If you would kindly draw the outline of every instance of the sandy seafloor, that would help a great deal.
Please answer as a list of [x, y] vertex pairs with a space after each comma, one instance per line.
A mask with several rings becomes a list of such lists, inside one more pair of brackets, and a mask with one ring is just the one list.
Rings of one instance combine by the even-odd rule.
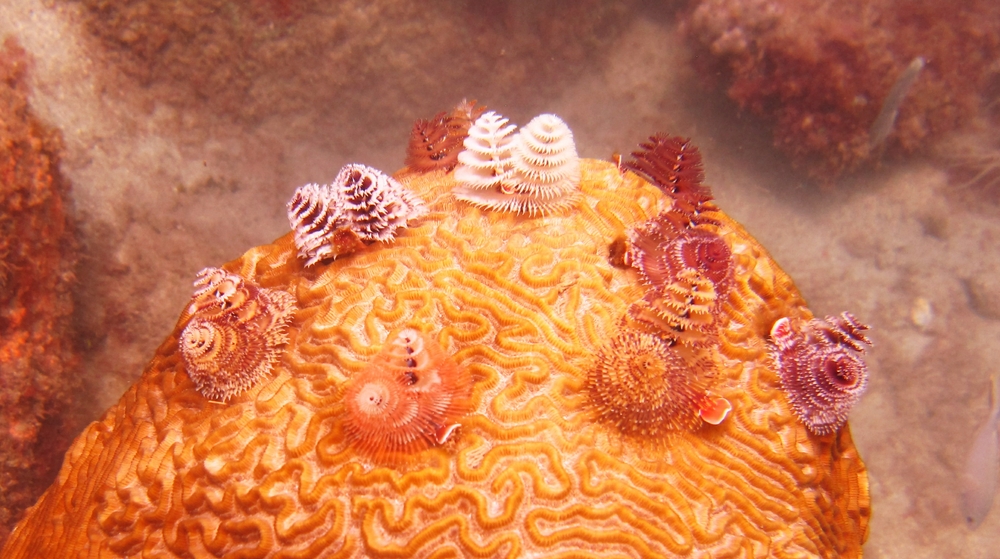
[[[288, 231], [284, 203], [298, 184], [328, 181], [343, 163], [358, 161], [391, 171], [401, 167], [412, 120], [445, 109], [467, 95], [523, 124], [538, 112], [556, 112], [572, 126], [581, 156], [607, 159], [613, 151], [626, 153], [649, 134], [660, 130], [692, 137], [704, 154], [707, 177], [722, 209], [744, 224], [792, 277], [818, 316], [849, 310], [873, 327], [869, 391], [851, 416], [851, 429], [870, 474], [873, 515], [865, 556], [876, 558], [996, 557], [1000, 548], [1000, 504], [975, 533], [964, 526], [958, 508], [958, 476], [976, 428], [987, 415], [989, 375], [1000, 373], [995, 363], [1000, 331], [1000, 207], [955, 193], [943, 169], [930, 158], [883, 164], [818, 190], [772, 149], [767, 125], [741, 114], [719, 94], [702, 90], [687, 64], [688, 54], [670, 17], [636, 15], [605, 52], [563, 78], [558, 74], [537, 77], [548, 85], [539, 89], [530, 77], [498, 96], [479, 85], [443, 77], [440, 89], [421, 99], [400, 94], [409, 78], [406, 72], [384, 78], [381, 91], [329, 91], [328, 101], [346, 107], [335, 126], [314, 124], [308, 105], [247, 127], [158, 101], [155, 93], [123, 79], [107, 81], [110, 70], [85, 37], [73, 7], [51, 7], [32, 0], [4, 0], [0, 16], [0, 36], [13, 35], [34, 58], [32, 109], [61, 132], [67, 145], [62, 169], [72, 182], [74, 210], [84, 245], [78, 276], [77, 321], [86, 348], [79, 418], [87, 422], [115, 403], [171, 328], [190, 294], [193, 275], [202, 267], [221, 264]], [[419, 53], [404, 53], [415, 73], [448, 72], [447, 66], [421, 59]], [[365, 99], [388, 96], [399, 110], [387, 112]], [[498, 51], [497, 72], [508, 63]]]

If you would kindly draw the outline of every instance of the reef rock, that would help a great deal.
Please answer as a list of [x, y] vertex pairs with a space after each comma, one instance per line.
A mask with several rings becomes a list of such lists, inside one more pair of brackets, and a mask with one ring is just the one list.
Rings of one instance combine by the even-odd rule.
[[[833, 3], [822, 0], [697, 0], [682, 24], [695, 52], [693, 59], [702, 76], [715, 81], [739, 107], [772, 121], [775, 146], [822, 184], [884, 155], [895, 157], [923, 152], [960, 127], [996, 103], [997, 73], [995, 62], [1000, 55], [1000, 4], [989, 0], [967, 0], [958, 11], [950, 3], [853, 0]], [[928, 65], [917, 77], [907, 70], [920, 58]], [[893, 92], [909, 80], [908, 91]], [[896, 116], [887, 120], [879, 119], [884, 114]]]
[[77, 357], [70, 340], [69, 318], [73, 309], [71, 290], [74, 284], [76, 241], [66, 210], [69, 183], [58, 170], [62, 142], [58, 132], [41, 123], [28, 106], [27, 75], [29, 61], [24, 51], [9, 39], [0, 50], [0, 426], [0, 545], [21, 514], [54, 478], [59, 458], [69, 444], [73, 433], [61, 414], [73, 400], [77, 383], [74, 368]]
[[[309, 268], [298, 255], [291, 233], [223, 267], [261, 289], [283, 291], [297, 299], [283, 354], [269, 375], [223, 404], [199, 394], [181, 358], [178, 341], [189, 317], [183, 316], [133, 388], [73, 443], [58, 479], [13, 533], [2, 558], [94, 556], [225, 557], [860, 557], [870, 514], [866, 472], [846, 425], [828, 434], [813, 434], [795, 417], [767, 345], [772, 326], [781, 318], [813, 319], [798, 291], [760, 245], [723, 213], [702, 204], [690, 212], [712, 211], [703, 224], [726, 243], [732, 263], [714, 320], [717, 343], [686, 345], [682, 335], [675, 344], [646, 323], [629, 320], [629, 309], [647, 290], [636, 269], [622, 261], [622, 244], [634, 227], [673, 207], [665, 191], [611, 163], [582, 159], [576, 204], [557, 215], [540, 216], [488, 211], [454, 200], [454, 176], [441, 171], [398, 173], [401, 185], [426, 202], [428, 213], [391, 240]], [[622, 381], [618, 362], [639, 366], [663, 394], [670, 394], [659, 364], [675, 366], [670, 375], [683, 377], [684, 363], [697, 364], [699, 377], [685, 384], [685, 398], [668, 406], [677, 429], [652, 429], [608, 416], [608, 408], [642, 400], [642, 394], [616, 394], [616, 390], [642, 390], [642, 382]]]

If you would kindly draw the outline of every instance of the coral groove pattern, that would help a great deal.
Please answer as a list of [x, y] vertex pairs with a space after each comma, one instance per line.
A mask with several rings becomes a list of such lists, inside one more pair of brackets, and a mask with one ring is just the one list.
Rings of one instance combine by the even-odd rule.
[[[740, 226], [718, 211], [718, 232], [733, 252], [734, 268], [720, 333], [713, 391], [734, 407], [724, 422], [670, 435], [669, 444], [625, 435], [612, 422], [600, 421], [589, 401], [587, 381], [601, 347], [614, 337], [629, 305], [644, 295], [636, 270], [609, 263], [609, 246], [629, 229], [669, 208], [672, 201], [660, 189], [610, 163], [582, 159], [579, 200], [572, 212], [538, 218], [486, 211], [453, 200], [454, 177], [440, 172], [398, 175], [400, 182], [427, 202], [429, 213], [418, 223], [399, 232], [394, 242], [306, 269], [297, 257], [292, 234], [250, 251], [224, 268], [260, 286], [295, 294], [299, 309], [290, 325], [286, 354], [270, 376], [221, 407], [198, 395], [180, 360], [177, 331], [162, 344], [141, 378], [101, 420], [91, 425], [73, 444], [58, 479], [13, 533], [2, 558], [99, 556], [218, 557], [564, 557], [860, 557], [870, 515], [866, 473], [846, 427], [825, 436], [812, 435], [793, 415], [768, 352], [766, 337], [778, 317], [812, 318], [791, 281]], [[405, 464], [385, 465], [354, 446], [345, 424], [345, 390], [384, 349], [392, 332], [411, 328], [427, 334], [471, 379], [468, 412], [442, 443], [413, 450]]]

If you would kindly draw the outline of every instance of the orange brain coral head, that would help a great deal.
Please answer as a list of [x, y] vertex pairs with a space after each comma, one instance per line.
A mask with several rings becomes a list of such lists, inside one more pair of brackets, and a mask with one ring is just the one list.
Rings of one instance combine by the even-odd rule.
[[[617, 557], [626, 558], [783, 557], [860, 558], [870, 513], [867, 478], [847, 425], [826, 437], [806, 436], [779, 384], [780, 372], [768, 349], [807, 345], [864, 346], [862, 325], [850, 317], [810, 329], [804, 342], [798, 338], [810, 312], [791, 281], [741, 226], [705, 203], [693, 214], [664, 216], [682, 228], [703, 227], [722, 237], [735, 258], [725, 301], [713, 304], [714, 286], [708, 275], [690, 267], [654, 299], [619, 247], [627, 232], [675, 203], [659, 188], [606, 162], [583, 160], [577, 206], [542, 218], [489, 214], [452, 199], [456, 175], [406, 171], [397, 178], [407, 189], [430, 202], [421, 226], [407, 229], [397, 242], [372, 243], [315, 271], [304, 270], [295, 233], [247, 252], [240, 260], [204, 275], [204, 293], [121, 401], [76, 440], [54, 485], [9, 538], [1, 559], [108, 557], [306, 557], [319, 559], [381, 557]], [[294, 293], [298, 310], [273, 376], [225, 406], [210, 405], [192, 390], [190, 364], [230, 352], [229, 338], [200, 327], [259, 330], [277, 322], [257, 285]], [[688, 343], [705, 314], [690, 314], [688, 325], [663, 319], [681, 302], [694, 310], [721, 308], [709, 331], [719, 341], [705, 349]], [[790, 317], [794, 339], [766, 335], [779, 317]], [[185, 328], [189, 350], [182, 368], [178, 339]], [[630, 307], [645, 303], [643, 321], [631, 319]]]
[[602, 419], [612, 422], [622, 432], [635, 435], [660, 436], [674, 431], [695, 429], [701, 425], [700, 411], [708, 381], [700, 365], [690, 366], [679, 353], [658, 337], [641, 331], [625, 330], [598, 354], [596, 363], [589, 375], [588, 384], [592, 401]]
[[192, 316], [180, 335], [179, 348], [186, 371], [198, 390], [208, 399], [225, 401], [251, 387], [268, 374], [282, 352], [282, 347], [287, 340], [285, 331], [295, 309], [294, 297], [285, 292], [260, 288], [246, 282], [239, 276], [214, 268], [208, 268], [200, 272], [195, 282], [196, 290], [187, 312]]
[[458, 420], [469, 410], [470, 378], [432, 339], [411, 327], [390, 334], [382, 350], [365, 369], [351, 379], [344, 393], [345, 416], [344, 429], [353, 446], [359, 451], [377, 460], [394, 460], [444, 442], [454, 430]]

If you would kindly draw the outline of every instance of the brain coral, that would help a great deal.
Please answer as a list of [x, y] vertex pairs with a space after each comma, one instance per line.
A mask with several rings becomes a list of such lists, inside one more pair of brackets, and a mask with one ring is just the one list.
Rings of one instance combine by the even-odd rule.
[[[489, 212], [453, 200], [454, 178], [442, 171], [396, 177], [427, 204], [428, 214], [393, 240], [319, 266], [305, 268], [289, 234], [224, 266], [254, 284], [294, 295], [299, 309], [289, 324], [287, 350], [270, 377], [221, 405], [197, 393], [177, 351], [183, 318], [122, 401], [76, 439], [56, 482], [13, 533], [2, 557], [472, 557], [859, 557], [869, 518], [867, 476], [846, 426], [828, 435], [813, 435], [796, 419], [782, 390], [765, 339], [779, 317], [812, 318], [791, 281], [741, 227], [718, 211], [718, 232], [733, 250], [733, 278], [714, 362], [713, 391], [733, 404], [725, 421], [652, 439], [624, 432], [598, 416], [586, 387], [602, 346], [615, 336], [631, 302], [641, 299], [644, 289], [634, 269], [612, 265], [612, 246], [631, 227], [670, 207], [670, 198], [653, 185], [608, 163], [582, 159], [578, 206], [560, 216], [537, 217]], [[396, 339], [390, 334], [411, 327], [442, 349], [471, 381], [467, 410], [440, 444], [420, 445], [405, 463], [381, 463], [353, 444], [344, 423], [346, 389]]]

